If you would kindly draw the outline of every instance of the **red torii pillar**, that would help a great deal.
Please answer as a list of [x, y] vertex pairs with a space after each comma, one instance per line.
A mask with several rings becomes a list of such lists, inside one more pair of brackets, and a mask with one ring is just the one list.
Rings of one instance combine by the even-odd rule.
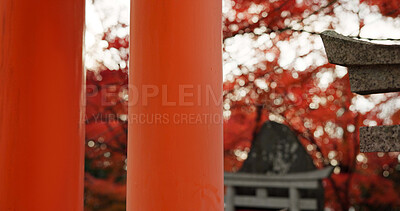
[[0, 211], [83, 211], [84, 142], [83, 105], [84, 96], [83, 87], [84, 80], [82, 60], [83, 29], [84, 23], [84, 0], [0, 0]]
[[131, 24], [130, 97], [129, 116], [127, 206], [127, 211], [174, 211], [178, 210], [205, 211], [223, 211], [223, 155], [222, 132], [222, 34], [222, 2], [217, 0], [170, 0], [166, 1], [154, 0], [131, 0]]

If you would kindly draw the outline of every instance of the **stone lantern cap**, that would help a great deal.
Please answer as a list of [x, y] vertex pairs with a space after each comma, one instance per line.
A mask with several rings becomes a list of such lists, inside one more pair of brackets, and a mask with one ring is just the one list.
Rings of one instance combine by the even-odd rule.
[[333, 31], [324, 31], [321, 35], [329, 62], [331, 63], [348, 67], [351, 87], [352, 92], [360, 94], [366, 94], [383, 93], [400, 91], [400, 45], [391, 45], [379, 44], [353, 39], [339, 34]]
[[[400, 45], [389, 45], [373, 43], [350, 38], [339, 34], [333, 31], [324, 31], [321, 35], [329, 62], [335, 64], [347, 67], [348, 68], [351, 90], [352, 92], [364, 95], [366, 94], [383, 93], [400, 91]], [[360, 151], [365, 152], [385, 152], [400, 151], [400, 125], [388, 126], [364, 127], [360, 127]]]

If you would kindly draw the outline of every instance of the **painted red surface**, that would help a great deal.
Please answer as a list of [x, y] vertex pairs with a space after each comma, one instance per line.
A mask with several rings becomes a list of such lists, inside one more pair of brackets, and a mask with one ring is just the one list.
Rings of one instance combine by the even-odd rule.
[[[223, 162], [222, 121], [208, 122], [204, 119], [199, 122], [187, 120], [186, 116], [207, 114], [222, 118], [222, 103], [214, 103], [213, 96], [218, 100], [222, 98], [221, 2], [213, 0], [194, 1], [180, 0], [159, 1], [153, 0], [133, 0], [131, 6], [131, 20], [130, 101], [129, 114], [127, 210], [134, 211], [217, 210], [223, 210]], [[137, 115], [144, 115], [149, 118], [157, 114], [164, 115], [161, 122], [155, 122], [150, 119], [142, 121], [136, 119]], [[214, 94], [207, 97], [207, 89]], [[137, 95], [135, 90], [140, 90]]]
[[51, 0], [1, 0], [0, 5], [0, 211], [74, 211], [83, 210], [84, 133], [83, 116], [84, 112], [83, 101], [82, 43], [84, 20], [84, 0], [57, 1]]

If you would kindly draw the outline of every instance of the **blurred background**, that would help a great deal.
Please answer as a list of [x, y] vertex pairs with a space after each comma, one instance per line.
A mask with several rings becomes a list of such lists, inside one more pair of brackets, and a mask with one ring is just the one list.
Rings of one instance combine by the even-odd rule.
[[[238, 172], [248, 156], [254, 140], [265, 122], [271, 121], [288, 126], [308, 155], [316, 168], [335, 166], [331, 178], [323, 180], [326, 210], [394, 210], [400, 208], [400, 153], [359, 153], [358, 127], [392, 124], [400, 124], [400, 98], [398, 93], [380, 94], [362, 96], [351, 93], [346, 68], [329, 64], [327, 60], [319, 33], [330, 28], [342, 34], [366, 38], [400, 38], [400, 1], [393, 0], [223, 0], [223, 29], [224, 119], [224, 167], [226, 172]], [[86, 0], [86, 33], [85, 37], [87, 80], [85, 181], [85, 211], [125, 211], [127, 124], [127, 95], [129, 48], [129, 26], [130, 0]], [[378, 41], [389, 44], [396, 43], [392, 41]]]

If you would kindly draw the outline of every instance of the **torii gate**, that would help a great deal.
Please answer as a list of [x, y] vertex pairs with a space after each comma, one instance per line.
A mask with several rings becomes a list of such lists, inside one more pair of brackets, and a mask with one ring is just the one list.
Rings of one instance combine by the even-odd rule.
[[[348, 67], [350, 83], [352, 92], [364, 95], [367, 94], [382, 93], [400, 91], [400, 45], [389, 45], [377, 44], [353, 39], [339, 34], [333, 31], [324, 31], [321, 35], [329, 62]], [[400, 151], [400, 124], [393, 126], [386, 126], [364, 127], [360, 127], [360, 151], [365, 152], [385, 152]]]
[[[82, 62], [82, 54], [84, 19], [84, 0], [0, 0], [0, 211], [83, 211], [84, 139], [84, 74]], [[164, 94], [144, 93], [151, 97], [148, 104], [138, 103], [129, 108], [129, 115], [137, 113], [146, 114], [162, 113], [173, 119], [174, 114], [222, 116], [222, 105], [205, 99], [204, 92], [190, 92], [191, 86], [209, 90], [218, 102], [222, 97], [222, 38], [221, 33], [222, 2], [213, 0], [192, 1], [186, 0], [131, 0], [131, 55], [130, 85], [141, 88], [149, 86], [158, 87], [164, 86], [178, 94], [169, 94], [168, 99], [179, 100], [184, 96], [184, 103], [171, 106], [164, 104]], [[192, 210], [223, 210], [223, 164], [222, 121], [203, 124], [177, 123], [171, 120], [169, 124], [137, 124], [129, 123], [127, 201], [127, 211]]]

